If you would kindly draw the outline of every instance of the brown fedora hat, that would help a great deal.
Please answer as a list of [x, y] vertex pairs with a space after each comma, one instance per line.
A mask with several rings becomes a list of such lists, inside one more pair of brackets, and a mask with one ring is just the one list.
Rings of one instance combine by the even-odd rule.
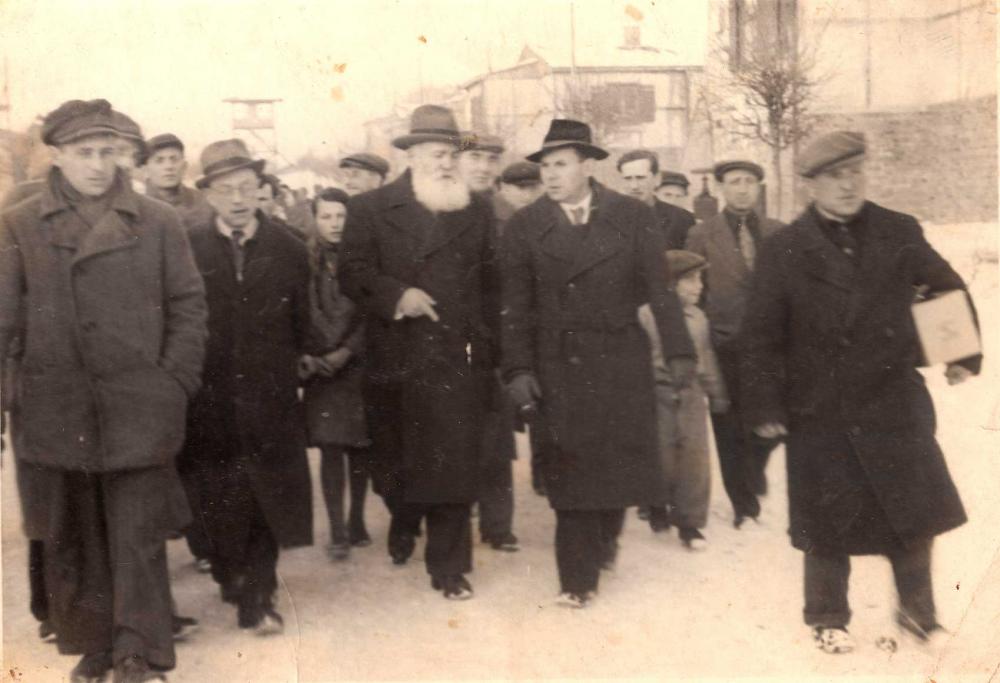
[[599, 160], [607, 158], [610, 153], [592, 143], [591, 128], [585, 123], [569, 119], [553, 119], [551, 123], [540, 150], [526, 157], [527, 161], [540, 162], [545, 154], [555, 150], [570, 147], [578, 148], [585, 156]]
[[262, 173], [266, 160], [253, 160], [246, 145], [242, 140], [234, 138], [212, 143], [205, 147], [201, 154], [200, 160], [203, 174], [195, 183], [198, 189], [205, 189], [215, 178], [240, 169], [251, 168], [258, 174]]
[[393, 146], [404, 150], [416, 144], [427, 142], [442, 142], [458, 146], [460, 142], [460, 135], [456, 121], [452, 112], [448, 108], [436, 105], [423, 105], [416, 108], [411, 115], [409, 133], [395, 138], [392, 142]]

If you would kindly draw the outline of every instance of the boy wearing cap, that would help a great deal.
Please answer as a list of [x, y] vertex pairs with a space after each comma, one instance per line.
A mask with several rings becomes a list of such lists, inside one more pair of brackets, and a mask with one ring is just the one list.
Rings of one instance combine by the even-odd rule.
[[696, 381], [685, 387], [678, 386], [664, 360], [662, 347], [649, 306], [644, 304], [639, 311], [640, 321], [650, 338], [656, 387], [659, 444], [667, 496], [663, 504], [654, 505], [650, 510], [649, 523], [654, 532], [667, 530], [672, 524], [678, 528], [679, 538], [688, 549], [701, 550], [708, 546], [702, 531], [707, 521], [710, 490], [709, 444], [707, 430], [707, 407], [713, 412], [725, 412], [728, 408], [728, 399], [716, 358], [710, 344], [708, 321], [698, 305], [703, 288], [702, 272], [707, 266], [705, 259], [695, 253], [682, 250], [668, 250], [665, 254], [670, 274], [670, 283], [683, 307], [686, 326], [696, 350], [698, 361]]
[[[855, 646], [847, 630], [851, 615], [847, 597], [851, 555], [884, 555], [890, 559], [899, 599], [896, 621], [903, 633], [935, 651], [950, 638], [936, 617], [931, 576], [932, 538], [966, 522], [965, 512], [936, 439], [933, 403], [920, 373], [921, 354], [911, 312], [916, 289], [928, 294], [966, 288], [961, 278], [927, 242], [916, 219], [866, 200], [865, 141], [861, 134], [840, 130], [819, 138], [801, 152], [797, 165], [810, 190], [812, 203], [792, 224], [763, 245], [746, 317], [743, 398], [747, 423], [763, 438], [786, 437], [790, 537], [793, 546], [804, 552], [804, 621], [812, 627], [817, 647], [831, 653], [850, 651]], [[948, 364], [944, 375], [955, 385], [980, 371], [981, 354]]]
[[711, 337], [731, 400], [730, 410], [723, 412], [713, 412], [711, 417], [724, 488], [731, 502], [734, 512], [733, 526], [739, 530], [747, 518], [756, 520], [760, 513], [759, 495], [766, 493], [765, 467], [770, 453], [777, 442], [756, 437], [742, 416], [742, 404], [739, 399], [740, 359], [743, 353], [740, 330], [758, 248], [762, 241], [784, 227], [780, 222], [757, 215], [757, 209], [764, 172], [758, 164], [744, 159], [716, 163], [713, 172], [725, 202], [724, 211], [692, 228], [685, 248], [706, 258], [709, 265], [706, 275], [706, 313], [710, 322]]
[[344, 157], [339, 164], [340, 176], [346, 192], [352, 196], [375, 189], [382, 186], [389, 171], [389, 162], [380, 156], [372, 153], [356, 153]]
[[41, 192], [0, 214], [0, 358], [6, 366], [12, 340], [19, 338], [17, 390], [18, 459], [33, 466], [33, 474], [45, 480], [46, 506], [32, 508], [31, 524], [44, 531], [45, 586], [49, 594], [49, 618], [61, 653], [83, 655], [71, 674], [72, 681], [102, 680], [113, 667], [116, 681], [156, 680], [175, 663], [165, 545], [166, 535], [190, 521], [189, 510], [176, 505], [174, 459], [181, 444], [187, 400], [198, 389], [204, 351], [206, 311], [203, 285], [175, 211], [133, 192], [126, 173], [116, 167], [120, 133], [108, 101], [65, 102], [45, 118], [41, 137], [54, 151], [53, 167]]
[[189, 229], [206, 222], [212, 211], [210, 206], [201, 193], [185, 185], [183, 181], [187, 167], [184, 144], [178, 137], [170, 133], [165, 133], [153, 137], [146, 142], [147, 158], [143, 166], [146, 175], [145, 184], [146, 195], [170, 204], [180, 215], [184, 226]]
[[591, 141], [590, 126], [576, 120], [554, 119], [539, 151], [526, 158], [539, 163], [546, 196], [515, 214], [508, 223], [503, 241], [503, 370], [510, 396], [523, 415], [532, 415], [531, 429], [544, 475], [549, 502], [556, 515], [556, 556], [560, 585], [559, 604], [577, 608], [585, 606], [597, 591], [600, 570], [614, 568], [626, 507], [662, 502], [665, 494], [656, 443], [655, 398], [648, 343], [635, 311], [648, 301], [663, 345], [663, 355], [679, 386], [687, 386], [694, 377], [694, 351], [676, 294], [669, 289], [661, 236], [656, 230], [651, 210], [640, 202], [612, 191], [593, 180], [594, 164], [609, 154]]
[[516, 211], [532, 203], [540, 197], [543, 193], [538, 165], [527, 161], [519, 161], [508, 165], [500, 175], [500, 185], [499, 194], [510, 208], [509, 214], [503, 217], [504, 223]]

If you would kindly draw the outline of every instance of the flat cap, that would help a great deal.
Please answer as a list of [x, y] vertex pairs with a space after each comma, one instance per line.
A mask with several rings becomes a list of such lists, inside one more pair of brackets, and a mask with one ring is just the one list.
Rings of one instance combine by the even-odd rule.
[[185, 150], [183, 142], [175, 135], [171, 133], [165, 133], [153, 137], [148, 140], [146, 144], [148, 149], [148, 153], [151, 155], [160, 150], [170, 148], [177, 148], [182, 154]]
[[799, 153], [796, 165], [797, 172], [802, 176], [811, 178], [822, 172], [827, 171], [843, 163], [864, 155], [866, 151], [865, 137], [863, 133], [848, 131], [836, 131], [820, 137], [813, 141], [803, 150]]
[[716, 181], [721, 182], [726, 173], [735, 170], [744, 170], [756, 176], [759, 182], [764, 179], [764, 170], [759, 164], [746, 160], [729, 160], [716, 163], [713, 167], [712, 171]]
[[502, 172], [500, 176], [501, 183], [522, 186], [536, 185], [541, 183], [540, 170], [538, 164], [525, 161], [520, 161], [508, 165]]
[[678, 279], [690, 273], [701, 270], [707, 267], [708, 263], [706, 259], [697, 253], [685, 250], [668, 250], [666, 253], [666, 258], [669, 271], [672, 278]]
[[682, 173], [670, 171], [662, 171], [658, 187], [662, 187], [668, 185], [673, 185], [680, 186], [686, 189], [689, 187], [690, 183], [687, 177]]
[[389, 171], [389, 162], [380, 156], [372, 153], [357, 153], [346, 156], [340, 161], [339, 168], [358, 168], [374, 172], [385, 178]]
[[497, 153], [502, 153], [505, 149], [504, 143], [500, 137], [486, 133], [470, 132], [464, 132], [461, 134], [460, 151], [485, 151]]
[[73, 100], [67, 101], [45, 116], [41, 131], [42, 141], [48, 145], [56, 145], [65, 144], [92, 135], [120, 135], [119, 130], [114, 126], [112, 105], [105, 99], [96, 99], [91, 101]]
[[122, 112], [113, 109], [112, 114], [112, 123], [121, 136], [140, 142], [144, 142], [140, 126], [131, 118]]

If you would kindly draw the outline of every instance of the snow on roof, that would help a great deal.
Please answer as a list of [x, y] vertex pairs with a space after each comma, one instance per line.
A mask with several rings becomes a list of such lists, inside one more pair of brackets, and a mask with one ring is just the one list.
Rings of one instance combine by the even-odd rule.
[[[610, 45], [604, 46], [585, 43], [577, 46], [575, 64], [576, 68], [614, 69], [637, 69], [690, 67], [694, 65], [692, 60], [672, 50], [645, 46], [631, 47]], [[519, 56], [519, 65], [541, 60], [554, 69], [570, 69], [573, 62], [569, 46], [526, 45]]]

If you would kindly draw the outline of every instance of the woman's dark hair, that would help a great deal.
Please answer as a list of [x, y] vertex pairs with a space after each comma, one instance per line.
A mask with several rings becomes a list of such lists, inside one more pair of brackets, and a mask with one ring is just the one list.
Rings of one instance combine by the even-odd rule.
[[338, 188], [328, 187], [320, 191], [311, 202], [311, 208], [313, 217], [317, 216], [318, 204], [320, 201], [331, 202], [338, 202], [346, 205], [349, 199], [349, 195], [345, 191]]

